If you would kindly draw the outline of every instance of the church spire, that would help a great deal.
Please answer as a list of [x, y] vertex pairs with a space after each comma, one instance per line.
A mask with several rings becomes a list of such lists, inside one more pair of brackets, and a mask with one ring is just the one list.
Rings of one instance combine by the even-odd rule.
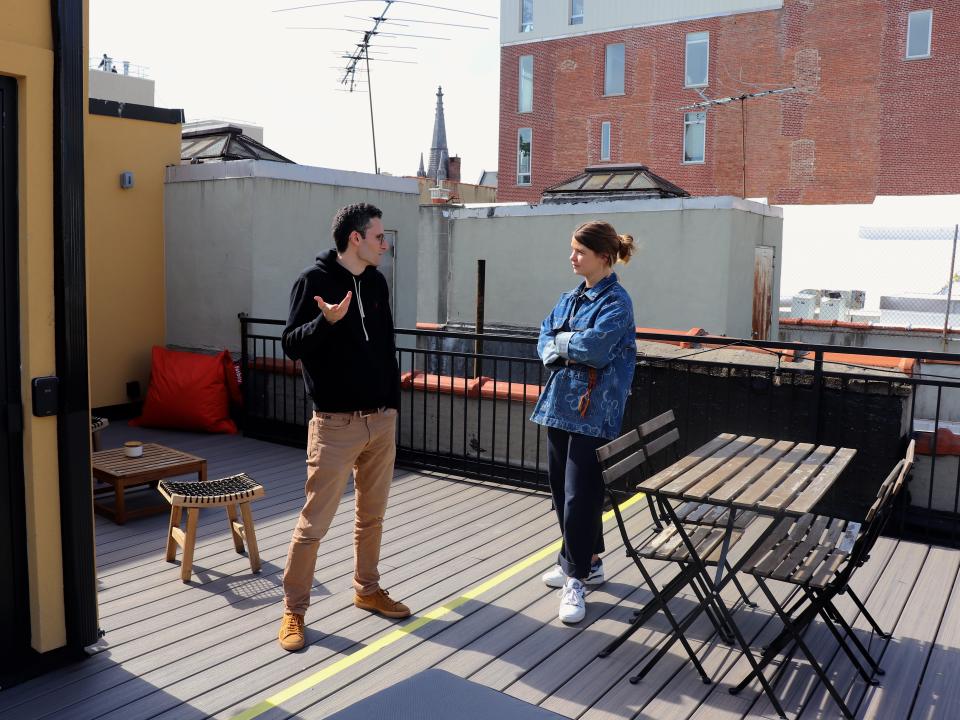
[[417, 173], [417, 177], [426, 177], [426, 172], [424, 168], [424, 157], [421, 151], [420, 158], [419, 168]]
[[445, 179], [448, 175], [447, 161], [449, 157], [445, 127], [442, 87], [438, 87], [433, 134], [427, 171], [427, 177]]

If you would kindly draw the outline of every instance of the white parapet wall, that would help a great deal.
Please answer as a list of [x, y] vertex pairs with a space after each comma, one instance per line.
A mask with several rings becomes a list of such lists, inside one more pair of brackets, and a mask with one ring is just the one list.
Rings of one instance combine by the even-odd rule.
[[258, 318], [287, 319], [290, 289], [301, 270], [313, 263], [316, 255], [333, 247], [330, 224], [338, 208], [355, 202], [369, 202], [383, 210], [384, 227], [395, 236], [395, 252], [385, 256], [380, 265], [393, 287], [395, 324], [411, 326], [416, 322], [416, 290], [418, 218], [418, 188], [416, 180], [267, 161], [244, 160], [167, 167], [165, 190], [165, 247], [167, 344], [200, 349], [239, 349], [239, 311]]
[[[752, 330], [754, 277], [757, 248], [772, 247], [774, 258], [772, 298], [778, 298], [782, 226], [781, 209], [732, 197], [628, 200], [533, 206], [526, 204], [480, 205], [457, 208], [422, 208], [420, 248], [418, 319], [424, 322], [470, 324], [475, 320], [477, 260], [486, 260], [485, 322], [489, 325], [537, 328], [561, 293], [576, 286], [581, 279], [573, 274], [569, 261], [571, 235], [578, 225], [592, 219], [608, 220], [620, 233], [630, 233], [636, 240], [636, 254], [629, 264], [615, 266], [620, 280], [632, 296], [637, 326], [686, 330], [698, 326], [713, 333], [750, 338]], [[777, 317], [773, 311], [770, 338], [777, 336]]]

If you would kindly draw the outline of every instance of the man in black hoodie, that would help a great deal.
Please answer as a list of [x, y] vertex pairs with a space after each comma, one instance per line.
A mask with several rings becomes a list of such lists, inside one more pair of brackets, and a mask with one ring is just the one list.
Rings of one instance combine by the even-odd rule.
[[354, 474], [356, 516], [354, 532], [354, 605], [393, 618], [408, 617], [411, 611], [379, 586], [378, 564], [383, 520], [395, 461], [395, 430], [400, 388], [387, 283], [376, 267], [382, 254], [387, 251], [380, 209], [362, 202], [340, 209], [331, 226], [336, 247], [317, 256], [316, 264], [302, 272], [291, 292], [289, 319], [281, 337], [285, 354], [301, 363], [306, 390], [315, 407], [308, 430], [306, 500], [290, 543], [284, 575], [284, 615], [278, 638], [284, 650], [298, 650], [304, 646], [304, 615], [309, 604], [319, 544], [330, 526], [352, 470]]

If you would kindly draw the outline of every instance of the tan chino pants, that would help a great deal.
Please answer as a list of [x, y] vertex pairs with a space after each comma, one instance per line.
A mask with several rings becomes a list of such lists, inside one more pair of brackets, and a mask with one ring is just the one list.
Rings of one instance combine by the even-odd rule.
[[379, 589], [378, 565], [383, 522], [393, 473], [396, 451], [395, 436], [397, 410], [387, 409], [380, 413], [364, 416], [348, 413], [314, 413], [308, 429], [306, 499], [290, 543], [283, 581], [285, 611], [304, 615], [309, 604], [320, 541], [329, 529], [350, 475], [354, 471], [355, 499], [354, 549], [354, 588], [359, 595], [372, 594]]

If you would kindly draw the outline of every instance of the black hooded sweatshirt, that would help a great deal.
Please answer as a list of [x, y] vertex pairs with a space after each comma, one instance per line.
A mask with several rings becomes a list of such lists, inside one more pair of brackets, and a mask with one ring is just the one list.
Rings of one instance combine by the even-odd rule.
[[[290, 358], [301, 361], [304, 383], [316, 410], [322, 412], [351, 412], [386, 407], [399, 408], [399, 372], [396, 358], [393, 322], [386, 279], [375, 267], [369, 266], [357, 277], [338, 262], [336, 249], [332, 249], [317, 256], [315, 265], [304, 270], [291, 290], [289, 318], [282, 334], [282, 348]], [[313, 297], [319, 296], [332, 305], [341, 302], [349, 290], [353, 295], [346, 315], [334, 324], [328, 324]]]

